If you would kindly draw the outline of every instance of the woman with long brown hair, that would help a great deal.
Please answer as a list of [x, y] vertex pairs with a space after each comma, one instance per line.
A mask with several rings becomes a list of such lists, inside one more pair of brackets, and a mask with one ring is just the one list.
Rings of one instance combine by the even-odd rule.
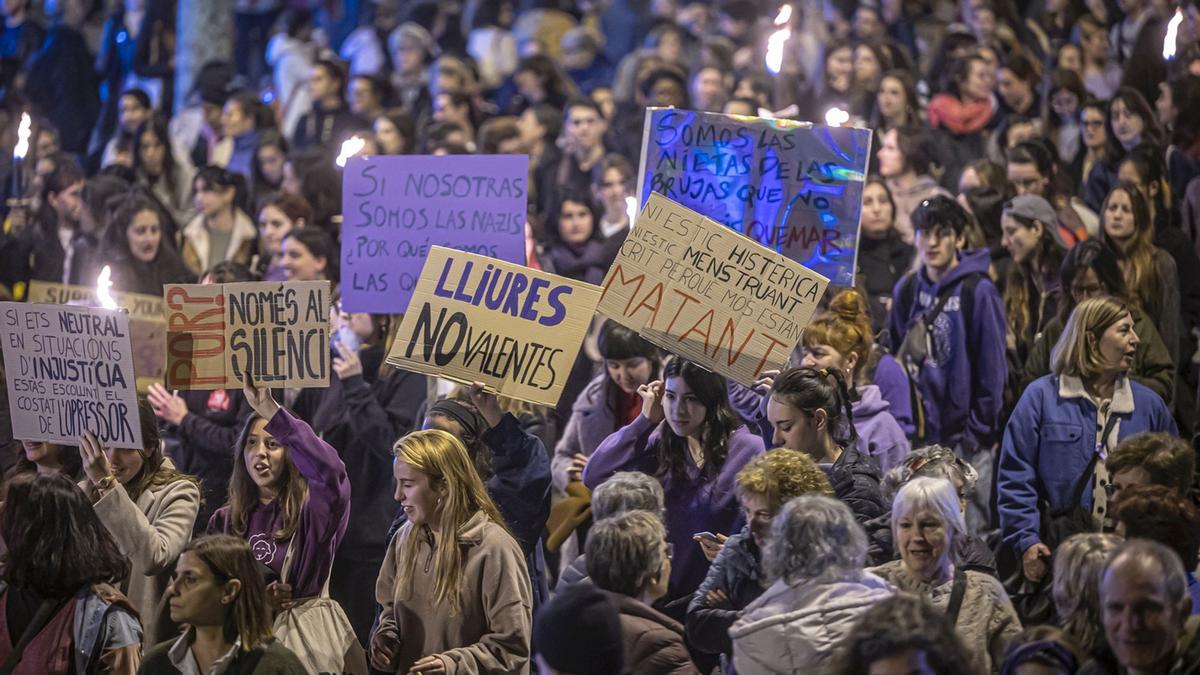
[[104, 447], [90, 431], [79, 440], [86, 478], [81, 485], [93, 503], [98, 516], [131, 564], [131, 573], [121, 587], [140, 615], [145, 631], [145, 643], [153, 644], [175, 633], [163, 599], [175, 561], [190, 538], [201, 499], [199, 481], [194, 477], [178, 472], [165, 454], [156, 418], [145, 399], [138, 401], [138, 414], [144, 447], [136, 449]]
[[394, 473], [397, 483], [395, 496], [409, 520], [391, 540], [375, 592], [381, 608], [377, 629], [370, 642], [370, 662], [376, 669], [398, 673], [493, 672], [530, 673], [532, 596], [524, 556], [479, 477], [463, 443], [450, 433], [438, 429], [410, 433], [396, 443]]

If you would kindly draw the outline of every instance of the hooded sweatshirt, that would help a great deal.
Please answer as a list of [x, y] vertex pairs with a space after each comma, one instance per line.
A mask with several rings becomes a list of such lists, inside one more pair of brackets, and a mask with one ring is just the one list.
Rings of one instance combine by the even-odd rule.
[[859, 449], [878, 463], [881, 473], [885, 473], [903, 459], [910, 452], [910, 444], [903, 430], [889, 411], [889, 402], [882, 397], [879, 387], [873, 384], [858, 387], [858, 400], [853, 402], [852, 411], [854, 426], [858, 436]]
[[863, 572], [859, 578], [835, 581], [805, 580], [792, 585], [781, 579], [777, 581], [743, 611], [742, 617], [729, 630], [734, 646], [734, 664], [739, 675], [822, 672], [853, 626], [868, 609], [891, 596], [893, 592], [887, 582], [875, 575]]
[[[893, 311], [888, 321], [893, 353], [902, 345], [909, 329], [936, 303], [941, 289], [948, 289], [949, 298], [929, 329], [931, 351], [921, 366], [917, 384], [925, 405], [927, 441], [952, 446], [964, 441], [971, 447], [981, 447], [995, 442], [1001, 433], [1000, 416], [1007, 373], [1006, 348], [1006, 325], [1002, 299], [996, 287], [987, 275], [990, 257], [987, 250], [959, 252], [959, 263], [936, 283], [930, 280], [923, 265], [917, 272], [910, 306], [902, 306], [901, 292], [909, 278], [900, 281], [893, 293]], [[962, 280], [973, 273], [984, 275], [975, 282], [971, 317], [963, 317], [961, 309]]]

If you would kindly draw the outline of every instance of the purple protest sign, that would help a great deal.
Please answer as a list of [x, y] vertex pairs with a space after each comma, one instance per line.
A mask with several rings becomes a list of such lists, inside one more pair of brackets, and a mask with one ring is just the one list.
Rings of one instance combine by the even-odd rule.
[[524, 232], [528, 194], [528, 157], [523, 155], [474, 155], [466, 156], [382, 156], [352, 157], [346, 164], [343, 180], [342, 268], [341, 301], [347, 312], [403, 313], [406, 309], [432, 246], [442, 246], [520, 264], [525, 262]]

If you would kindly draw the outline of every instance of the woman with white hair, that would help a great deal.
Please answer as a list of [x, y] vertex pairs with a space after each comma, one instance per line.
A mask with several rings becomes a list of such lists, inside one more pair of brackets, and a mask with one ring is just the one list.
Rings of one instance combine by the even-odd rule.
[[827, 496], [805, 495], [788, 502], [773, 521], [764, 553], [764, 568], [773, 584], [743, 611], [742, 617], [730, 629], [736, 671], [741, 675], [822, 671], [857, 620], [866, 610], [893, 594], [885, 580], [862, 569], [867, 554], [867, 536], [845, 503]]
[[956, 567], [953, 553], [957, 543], [966, 533], [959, 493], [950, 481], [942, 478], [917, 478], [903, 485], [894, 498], [891, 515], [893, 534], [900, 558], [870, 570], [903, 591], [911, 592], [925, 597], [936, 607], [943, 610], [955, 628], [955, 632], [971, 654], [975, 673], [999, 672], [1007, 641], [1021, 631], [1020, 621], [1003, 587], [996, 578], [990, 575]]

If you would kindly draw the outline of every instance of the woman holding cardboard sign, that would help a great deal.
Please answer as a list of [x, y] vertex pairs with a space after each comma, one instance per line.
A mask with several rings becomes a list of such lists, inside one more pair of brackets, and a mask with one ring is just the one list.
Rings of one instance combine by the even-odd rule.
[[130, 576], [123, 587], [131, 603], [138, 611], [144, 627], [146, 644], [154, 644], [176, 633], [163, 598], [177, 558], [190, 539], [200, 502], [199, 480], [178, 472], [165, 453], [154, 414], [146, 400], [139, 400], [138, 411], [143, 440], [142, 449], [104, 448], [94, 434], [87, 432], [79, 442], [86, 479], [81, 486], [93, 502], [96, 513], [131, 564]]
[[675, 551], [668, 593], [662, 601], [665, 612], [682, 620], [691, 595], [705, 578], [709, 561], [692, 536], [698, 533], [732, 533], [740, 519], [735, 476], [750, 459], [764, 451], [762, 439], [744, 427], [728, 404], [725, 379], [676, 356], [665, 366], [663, 379], [638, 387], [642, 402], [641, 415], [607, 438], [593, 454], [583, 470], [583, 482], [592, 490], [618, 471], [639, 471], [657, 476], [663, 482], [669, 535]]

